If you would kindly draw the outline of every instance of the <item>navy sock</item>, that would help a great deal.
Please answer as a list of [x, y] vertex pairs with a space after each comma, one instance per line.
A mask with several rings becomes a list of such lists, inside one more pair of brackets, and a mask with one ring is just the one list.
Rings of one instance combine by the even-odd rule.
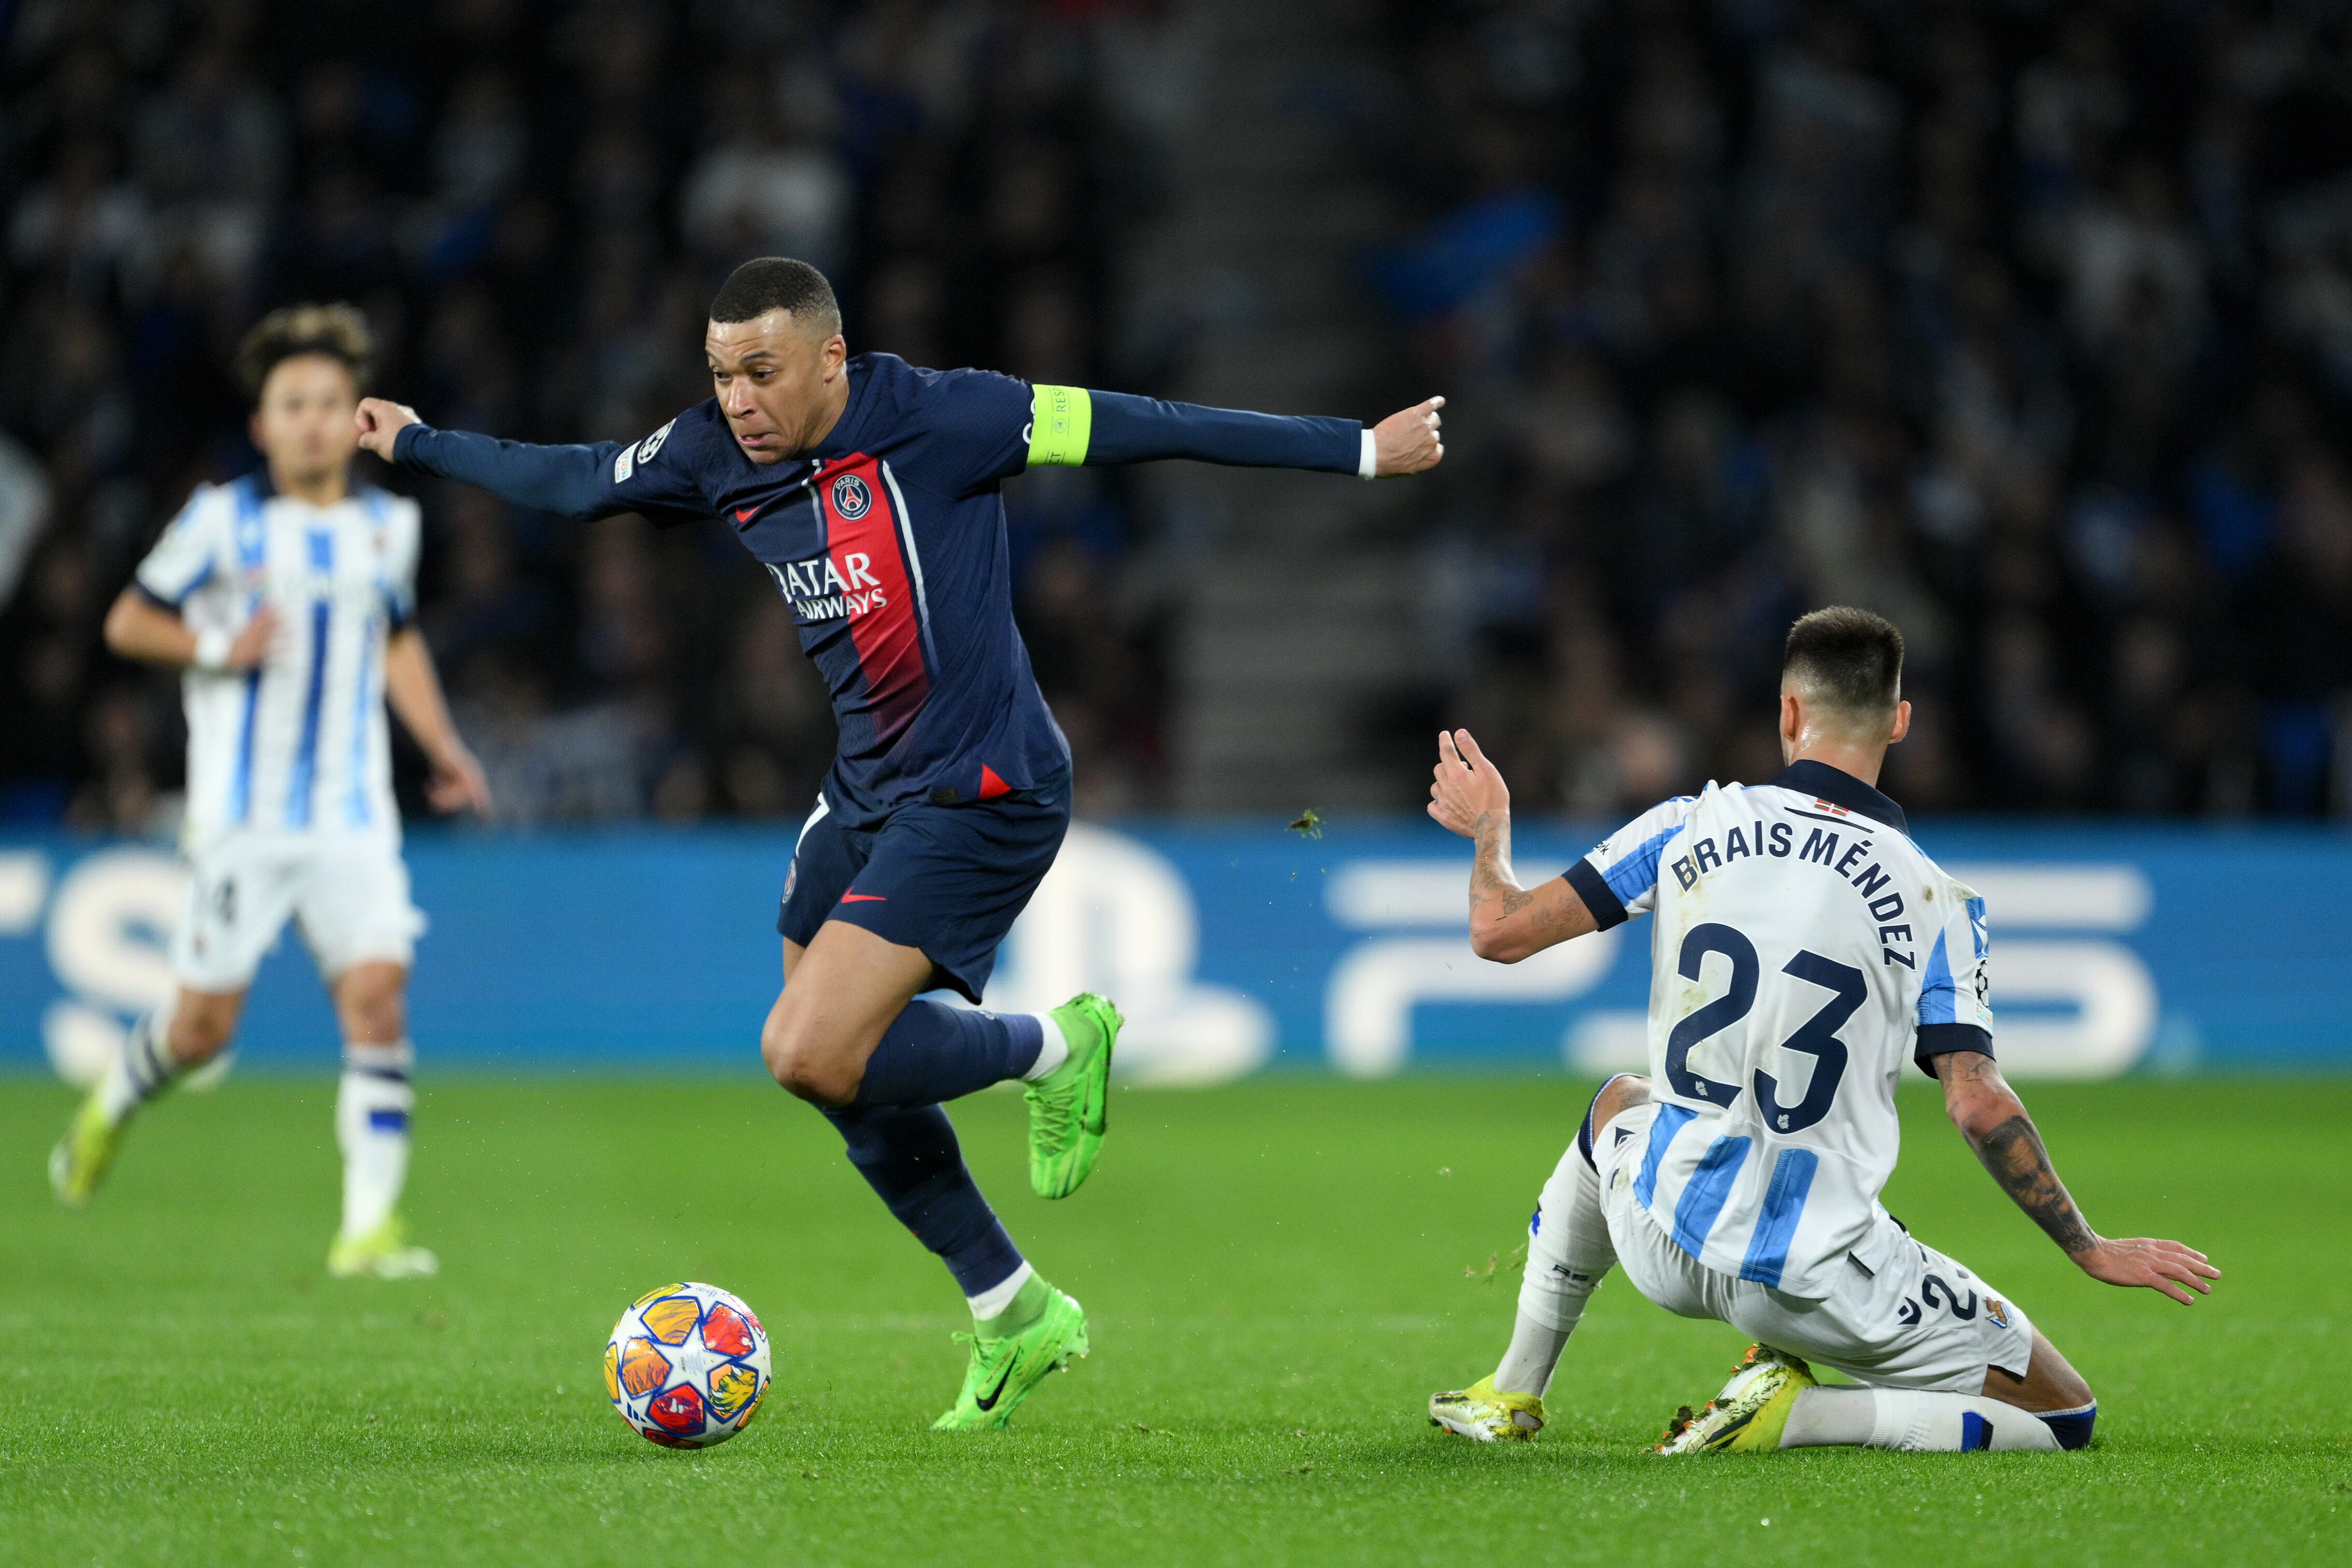
[[1022, 1074], [1035, 1062], [1043, 1043], [1042, 1024], [1032, 1015], [1005, 1016], [919, 999], [911, 1001], [890, 1025], [867, 1062], [854, 1104], [860, 1107], [930, 1105], [955, 1099]]
[[977, 1186], [964, 1163], [948, 1114], [938, 1105], [913, 1107], [856, 1105], [823, 1113], [845, 1136], [848, 1157], [899, 1221], [927, 1248], [942, 1258], [966, 1296], [976, 1296], [1006, 1281], [1023, 1265], [1024, 1259]]
[[2074, 1410], [2042, 1413], [2040, 1417], [2050, 1429], [2061, 1448], [2070, 1450], [2082, 1448], [2090, 1441], [2095, 1424], [2098, 1406], [2095, 1401]]

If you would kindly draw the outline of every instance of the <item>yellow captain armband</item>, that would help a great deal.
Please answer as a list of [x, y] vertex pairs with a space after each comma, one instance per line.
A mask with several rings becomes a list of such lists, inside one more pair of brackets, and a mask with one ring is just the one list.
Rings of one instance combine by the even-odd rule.
[[1091, 399], [1085, 388], [1034, 384], [1028, 465], [1081, 465], [1085, 462], [1091, 434]]

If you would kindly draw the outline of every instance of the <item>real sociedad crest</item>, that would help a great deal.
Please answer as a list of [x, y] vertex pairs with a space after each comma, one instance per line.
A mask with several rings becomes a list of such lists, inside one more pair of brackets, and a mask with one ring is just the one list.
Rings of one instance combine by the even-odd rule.
[[832, 487], [832, 497], [835, 509], [845, 519], [855, 520], [864, 516], [871, 506], [871, 494], [864, 480], [854, 475], [843, 475], [836, 478]]

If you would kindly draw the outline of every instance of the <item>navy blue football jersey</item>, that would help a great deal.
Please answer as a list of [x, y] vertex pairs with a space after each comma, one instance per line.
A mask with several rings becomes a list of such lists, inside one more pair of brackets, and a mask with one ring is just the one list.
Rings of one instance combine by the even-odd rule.
[[418, 424], [403, 428], [394, 449], [400, 463], [489, 488], [520, 503], [581, 517], [635, 511], [661, 525], [718, 517], [767, 570], [792, 608], [803, 645], [829, 685], [839, 730], [839, 751], [826, 787], [826, 800], [849, 826], [866, 825], [914, 800], [952, 805], [1057, 781], [1069, 767], [1069, 749], [1037, 686], [1013, 618], [1002, 482], [1033, 465], [1127, 463], [1170, 457], [1372, 475], [1371, 437], [1355, 420], [1259, 414], [1030, 383], [991, 371], [919, 370], [889, 354], [850, 357], [848, 404], [825, 440], [809, 455], [763, 466], [741, 452], [714, 397], [632, 445], [531, 446]]
[[1031, 396], [1028, 384], [993, 372], [919, 371], [894, 356], [867, 354], [849, 361], [850, 400], [831, 434], [808, 457], [755, 465], [735, 442], [716, 399], [705, 401], [633, 447], [618, 447], [604, 472], [612, 505], [667, 523], [717, 516], [766, 570], [792, 609], [803, 646], [828, 684], [839, 729], [839, 750], [826, 794], [834, 810], [851, 821], [872, 820], [908, 801], [961, 802], [1055, 781], [1069, 768], [1069, 749], [1038, 688], [1014, 622], [1001, 481], [1026, 466]]

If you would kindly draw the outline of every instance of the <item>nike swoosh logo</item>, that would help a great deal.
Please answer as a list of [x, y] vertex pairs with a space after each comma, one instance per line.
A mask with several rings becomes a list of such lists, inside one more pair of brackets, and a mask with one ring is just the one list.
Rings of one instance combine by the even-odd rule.
[[1013, 1368], [1009, 1364], [996, 1387], [984, 1398], [975, 1397], [975, 1406], [983, 1412], [991, 1410], [998, 1400], [1010, 1379]]
[[734, 514], [736, 519], [739, 523], [747, 523], [760, 509], [760, 506], [756, 505], [749, 509], [740, 508], [735, 509]]
[[878, 895], [852, 893], [844, 893], [841, 899], [842, 903], [872, 901], [877, 902], [887, 901], [887, 895]]

